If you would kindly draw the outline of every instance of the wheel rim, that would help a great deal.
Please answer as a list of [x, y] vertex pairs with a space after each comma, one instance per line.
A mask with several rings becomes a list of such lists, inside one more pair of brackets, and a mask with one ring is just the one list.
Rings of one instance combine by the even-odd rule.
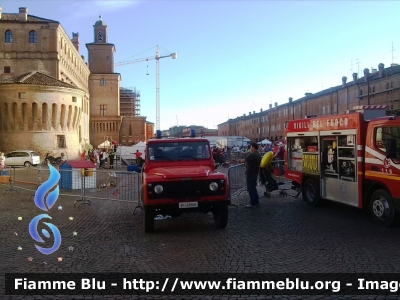
[[23, 165], [25, 165], [25, 167], [29, 168], [31, 165], [29, 162], [27, 162]]
[[380, 196], [378, 199], [374, 200], [372, 208], [375, 215], [376, 216], [381, 219], [385, 219], [388, 217], [390, 209], [388, 201], [384, 197]]
[[313, 185], [308, 185], [306, 191], [307, 198], [310, 202], [314, 201], [315, 197], [315, 189]]

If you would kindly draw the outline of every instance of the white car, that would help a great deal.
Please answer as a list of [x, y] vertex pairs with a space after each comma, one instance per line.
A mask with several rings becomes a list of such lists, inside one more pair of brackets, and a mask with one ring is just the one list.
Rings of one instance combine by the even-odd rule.
[[7, 153], [5, 156], [5, 165], [8, 166], [23, 166], [27, 167], [36, 166], [41, 163], [40, 162], [40, 156], [35, 152], [31, 150], [18, 150]]

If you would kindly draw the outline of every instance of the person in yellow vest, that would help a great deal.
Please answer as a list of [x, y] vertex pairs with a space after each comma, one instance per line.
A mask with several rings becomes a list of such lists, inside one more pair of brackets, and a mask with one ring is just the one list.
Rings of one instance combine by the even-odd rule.
[[266, 190], [264, 193], [265, 196], [270, 196], [270, 192], [274, 190], [278, 190], [279, 189], [278, 184], [274, 178], [272, 177], [271, 170], [271, 164], [274, 157], [274, 152], [270, 151], [263, 156], [260, 165], [260, 182], [265, 186]]

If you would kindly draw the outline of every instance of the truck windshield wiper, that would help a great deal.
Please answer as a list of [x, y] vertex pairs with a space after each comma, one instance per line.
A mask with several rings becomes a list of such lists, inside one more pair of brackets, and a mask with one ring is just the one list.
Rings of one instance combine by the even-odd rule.
[[199, 160], [195, 157], [190, 155], [181, 155], [177, 157], [189, 157], [195, 159], [197, 161]]

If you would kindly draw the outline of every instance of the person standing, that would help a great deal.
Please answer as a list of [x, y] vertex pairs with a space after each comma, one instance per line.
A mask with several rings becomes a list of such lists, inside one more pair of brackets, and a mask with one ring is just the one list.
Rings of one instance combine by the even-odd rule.
[[136, 164], [138, 167], [142, 167], [142, 154], [138, 149], [135, 154], [136, 158]]
[[259, 207], [259, 198], [257, 188], [257, 181], [261, 160], [261, 156], [258, 150], [258, 144], [254, 142], [250, 146], [250, 152], [245, 159], [240, 159], [239, 162], [242, 163], [246, 163], [246, 172], [245, 170], [247, 188], [250, 198], [250, 205], [247, 205], [247, 207]]
[[113, 149], [115, 148], [111, 148], [110, 155], [109, 153], [110, 163], [109, 168], [112, 169], [114, 168], [114, 159], [116, 154]]
[[105, 168], [106, 154], [105, 150], [103, 150], [105, 149], [101, 150], [100, 155], [100, 168]]
[[283, 162], [284, 164], [285, 154], [285, 147], [283, 143], [282, 142], [278, 142], [277, 145], [277, 149], [273, 157], [274, 160], [276, 160], [279, 171], [280, 176], [284, 175]]

